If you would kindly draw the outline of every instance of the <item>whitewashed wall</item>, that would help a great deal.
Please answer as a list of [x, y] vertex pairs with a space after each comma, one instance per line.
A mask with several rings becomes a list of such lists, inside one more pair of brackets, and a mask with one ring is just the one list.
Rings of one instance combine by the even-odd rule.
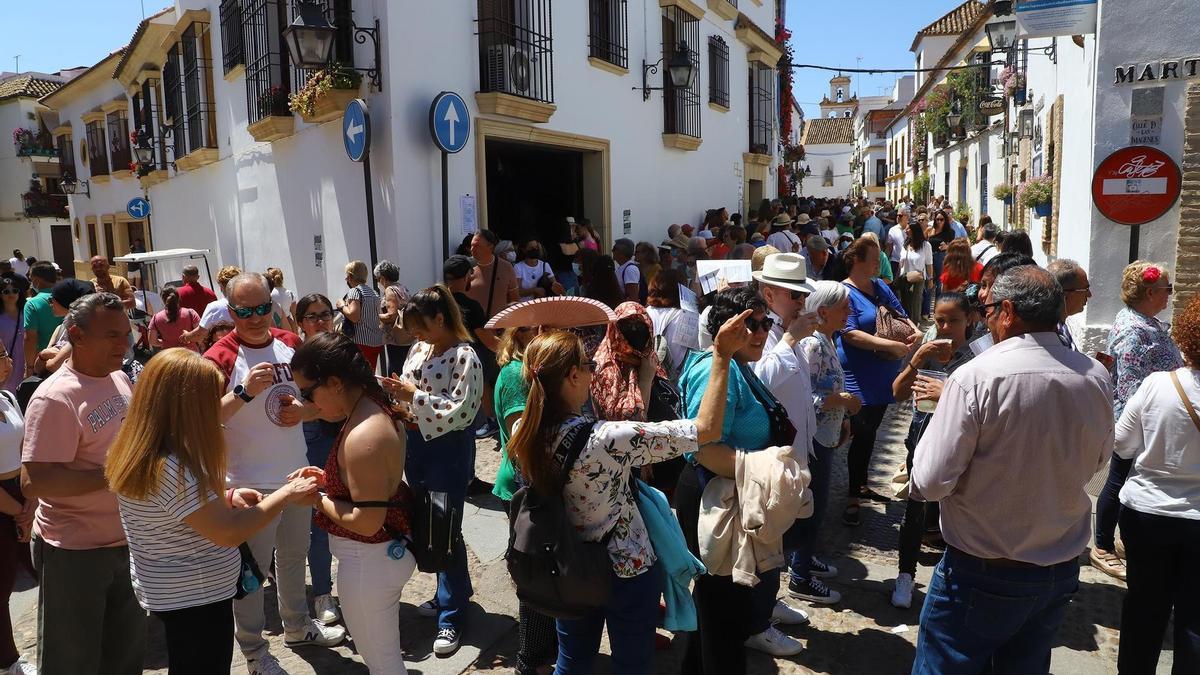
[[[849, 170], [853, 149], [852, 144], [810, 144], [805, 146], [807, 164], [811, 169], [811, 175], [804, 180], [804, 195], [819, 198], [836, 198], [849, 196], [853, 180]], [[826, 168], [833, 168], [833, 186], [824, 185]]]
[[29, 119], [28, 114], [36, 112], [37, 106], [33, 99], [17, 98], [0, 103], [0, 130], [4, 134], [0, 141], [0, 258], [6, 260], [11, 257], [11, 251], [18, 247], [25, 255], [52, 261], [53, 256], [50, 234], [50, 225], [63, 222], [52, 218], [27, 219], [24, 215], [24, 206], [20, 195], [29, 190], [34, 165], [30, 159], [16, 156], [16, 147], [11, 141], [11, 132], [19, 126], [36, 131], [38, 127], [37, 119]]

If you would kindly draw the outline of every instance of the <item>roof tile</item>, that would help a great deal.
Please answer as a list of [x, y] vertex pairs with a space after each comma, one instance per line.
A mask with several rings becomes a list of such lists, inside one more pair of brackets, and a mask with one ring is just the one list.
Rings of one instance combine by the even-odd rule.
[[853, 143], [853, 119], [841, 117], [833, 118], [814, 118], [806, 121], [801, 141], [802, 145], [847, 144]]
[[62, 86], [61, 82], [37, 78], [31, 75], [12, 77], [0, 83], [0, 100], [19, 97], [41, 98]]

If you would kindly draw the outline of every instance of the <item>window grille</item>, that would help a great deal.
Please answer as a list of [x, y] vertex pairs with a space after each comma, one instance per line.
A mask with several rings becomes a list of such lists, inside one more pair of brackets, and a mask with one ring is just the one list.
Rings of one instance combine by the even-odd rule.
[[228, 73], [239, 65], [244, 65], [245, 59], [242, 32], [242, 0], [222, 0], [219, 8], [221, 29], [223, 71]]
[[184, 31], [181, 37], [182, 76], [185, 101], [183, 111], [187, 136], [187, 152], [193, 152], [199, 149], [217, 147], [214, 123], [214, 109], [212, 85], [211, 49], [208, 38], [208, 24], [193, 22]]
[[288, 56], [282, 38], [282, 31], [287, 25], [287, 7], [284, 0], [243, 0], [242, 11], [242, 30], [246, 71], [245, 81], [247, 92], [248, 122], [254, 123], [268, 116], [291, 116], [287, 99], [291, 89], [290, 84]]
[[553, 57], [550, 0], [479, 0], [479, 45], [480, 91], [504, 93], [550, 103], [554, 102], [553, 79]]
[[[676, 6], [663, 7], [662, 23], [663, 65], [660, 69], [664, 88], [664, 133], [685, 135], [697, 138], [701, 137], [700, 93], [698, 72], [700, 68], [699, 47], [699, 20]], [[666, 66], [681, 46], [686, 46], [695, 73], [690, 87], [674, 87]]]
[[775, 70], [755, 61], [749, 65], [749, 148], [751, 153], [770, 155], [774, 144], [773, 133], [775, 107], [774, 98]]
[[590, 55], [623, 68], [628, 68], [628, 39], [627, 0], [589, 0], [590, 6]]
[[73, 144], [71, 135], [66, 134], [58, 136], [56, 144], [59, 153], [61, 170], [63, 176], [69, 175], [73, 177], [77, 176], [75, 165]]
[[728, 108], [730, 104], [729, 61], [729, 49], [727, 43], [719, 36], [710, 36], [708, 47], [709, 75], [709, 102]]
[[132, 158], [129, 140], [129, 130], [125, 111], [117, 111], [110, 113], [106, 116], [108, 141], [111, 153], [111, 166], [114, 171], [129, 170], [132, 163]]
[[86, 139], [89, 168], [91, 176], [109, 175], [109, 169], [105, 126], [104, 122], [97, 121], [86, 124]]

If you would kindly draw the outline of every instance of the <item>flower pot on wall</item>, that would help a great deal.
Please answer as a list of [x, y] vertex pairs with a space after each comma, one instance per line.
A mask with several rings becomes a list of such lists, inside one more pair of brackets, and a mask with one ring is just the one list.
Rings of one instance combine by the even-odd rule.
[[301, 119], [307, 123], [321, 123], [340, 118], [349, 102], [358, 96], [358, 89], [331, 89], [316, 99], [312, 115], [300, 114]]
[[1052, 215], [1052, 202], [1045, 202], [1034, 207], [1034, 212], [1037, 218], [1046, 218]]
[[1025, 105], [1027, 97], [1027, 90], [1023, 87], [1014, 90], [1013, 95], [1014, 102], [1019, 106]]

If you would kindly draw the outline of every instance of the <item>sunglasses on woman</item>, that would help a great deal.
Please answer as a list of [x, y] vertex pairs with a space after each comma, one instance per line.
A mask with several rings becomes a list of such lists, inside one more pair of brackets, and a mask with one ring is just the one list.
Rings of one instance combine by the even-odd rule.
[[313, 397], [317, 389], [324, 385], [324, 381], [318, 381], [306, 388], [300, 390], [300, 395], [302, 400], [309, 403], [315, 403]]
[[758, 331], [769, 332], [776, 321], [771, 317], [765, 317], [761, 319], [755, 319], [751, 317], [745, 320], [746, 327], [752, 332]]
[[273, 304], [274, 303], [268, 302], [266, 303], [252, 307], [239, 307], [230, 305], [230, 309], [239, 319], [248, 319], [253, 315], [262, 316], [266, 316], [271, 313]]

